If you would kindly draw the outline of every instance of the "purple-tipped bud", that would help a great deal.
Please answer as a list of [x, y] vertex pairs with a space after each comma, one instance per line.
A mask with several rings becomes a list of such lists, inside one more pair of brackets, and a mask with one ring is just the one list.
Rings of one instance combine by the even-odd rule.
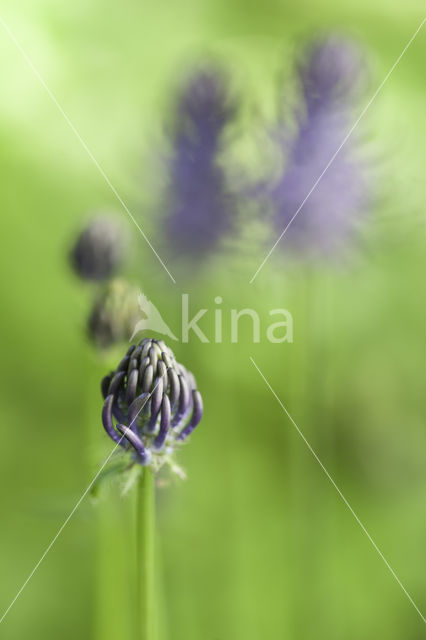
[[227, 79], [222, 72], [214, 68], [205, 68], [194, 72], [183, 88], [177, 104], [174, 126], [172, 133], [172, 152], [169, 164], [169, 182], [166, 223], [166, 233], [170, 247], [181, 255], [197, 258], [215, 250], [223, 238], [232, 228], [235, 209], [234, 200], [228, 188], [225, 174], [217, 159], [222, 150], [224, 133], [235, 113], [235, 106], [230, 99]]
[[296, 129], [292, 135], [282, 135], [286, 128], [283, 123], [275, 138], [285, 159], [283, 171], [267, 189], [274, 216], [276, 230], [280, 235], [285, 229], [285, 236], [279, 244], [283, 251], [288, 247], [305, 250], [312, 255], [327, 255], [335, 253], [349, 240], [359, 225], [370, 201], [370, 191], [367, 176], [367, 168], [357, 156], [356, 134], [344, 141], [355, 119], [353, 112], [354, 99], [359, 97], [362, 81], [367, 76], [362, 54], [355, 44], [342, 38], [333, 37], [317, 41], [310, 46], [297, 67], [301, 103], [296, 113]]
[[203, 410], [201, 396], [195, 385], [194, 376], [175, 360], [173, 352], [161, 341], [146, 338], [136, 346], [131, 347], [116, 369], [103, 379], [101, 385], [102, 394], [105, 400], [102, 412], [102, 419], [105, 430], [114, 442], [133, 453], [134, 460], [142, 465], [151, 465], [157, 470], [173, 449], [189, 435], [202, 418]]
[[70, 262], [77, 275], [85, 280], [103, 281], [116, 273], [123, 259], [125, 242], [121, 225], [113, 218], [109, 216], [95, 217], [80, 233], [70, 253]]

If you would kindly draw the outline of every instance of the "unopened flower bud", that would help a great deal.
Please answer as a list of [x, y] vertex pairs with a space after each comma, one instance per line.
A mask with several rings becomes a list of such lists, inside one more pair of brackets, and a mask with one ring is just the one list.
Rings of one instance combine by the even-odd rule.
[[132, 346], [114, 371], [104, 378], [101, 385], [104, 402], [102, 417], [104, 428], [113, 441], [132, 453], [134, 461], [142, 465], [150, 465], [156, 470], [190, 434], [201, 420], [203, 412], [202, 399], [192, 374], [176, 361], [173, 352], [160, 340], [146, 338], [136, 346]]
[[103, 281], [116, 273], [123, 257], [124, 247], [125, 242], [121, 225], [113, 217], [104, 215], [93, 219], [80, 233], [70, 253], [70, 262], [77, 275], [85, 280]]
[[128, 342], [136, 324], [142, 315], [138, 302], [138, 290], [124, 280], [120, 279], [115, 279], [106, 285], [95, 300], [87, 322], [87, 329], [90, 339], [97, 347], [106, 348], [121, 342]]

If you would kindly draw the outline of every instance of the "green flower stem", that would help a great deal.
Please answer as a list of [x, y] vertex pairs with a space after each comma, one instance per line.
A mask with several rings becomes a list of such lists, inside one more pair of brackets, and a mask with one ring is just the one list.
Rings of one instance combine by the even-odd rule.
[[134, 639], [134, 624], [131, 604], [132, 600], [132, 589], [128, 579], [131, 569], [130, 561], [134, 562], [134, 556], [131, 556], [131, 549], [124, 543], [117, 544], [117, 541], [125, 540], [128, 535], [126, 524], [131, 516], [130, 505], [120, 494], [120, 490], [117, 485], [101, 487], [101, 496], [96, 507], [98, 519], [98, 533], [96, 546], [97, 552], [97, 563], [96, 640], [127, 640]]
[[137, 489], [137, 508], [136, 512], [137, 524], [137, 566], [139, 617], [140, 640], [155, 640], [155, 564], [154, 560], [155, 552], [155, 516], [154, 475], [150, 468], [145, 468], [140, 477]]
[[[94, 559], [94, 565], [96, 588], [93, 609], [93, 640], [134, 640], [134, 632], [133, 609], [130, 603], [135, 591], [129, 583], [128, 576], [133, 567], [134, 561], [133, 549], [124, 544], [117, 544], [117, 540], [125, 540], [128, 535], [128, 521], [132, 515], [131, 506], [121, 496], [121, 488], [114, 482], [99, 478], [95, 489], [92, 494], [94, 515], [96, 522], [96, 537]], [[93, 476], [102, 462], [111, 451], [111, 446], [107, 441], [100, 425], [99, 412], [100, 393], [99, 382], [107, 369], [112, 367], [117, 356], [105, 361], [90, 353], [86, 365], [87, 392], [86, 411], [88, 450], [88, 468]]]

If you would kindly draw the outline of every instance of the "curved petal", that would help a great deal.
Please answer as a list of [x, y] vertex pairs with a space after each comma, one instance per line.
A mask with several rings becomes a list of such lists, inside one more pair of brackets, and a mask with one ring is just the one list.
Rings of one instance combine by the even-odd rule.
[[189, 423], [183, 430], [180, 434], [178, 438], [180, 440], [184, 440], [195, 428], [199, 423], [202, 417], [203, 413], [203, 404], [201, 394], [197, 389], [192, 392], [193, 400], [193, 412], [192, 417]]
[[114, 428], [112, 417], [112, 405], [115, 397], [111, 394], [107, 396], [107, 397], [104, 403], [102, 411], [102, 419], [103, 425], [107, 433], [111, 438], [114, 442], [122, 444], [122, 439], [119, 435]]
[[161, 410], [161, 415], [159, 432], [157, 436], [154, 441], [155, 448], [160, 449], [163, 447], [170, 425], [171, 411], [170, 406], [170, 402], [168, 396], [164, 396], [162, 403]]
[[144, 446], [140, 438], [128, 427], [119, 423], [118, 422], [117, 429], [122, 433], [122, 437], [126, 438], [129, 443], [133, 446], [138, 455], [141, 459], [142, 463], [145, 463], [147, 459], [147, 451]]
[[139, 376], [137, 367], [131, 371], [128, 377], [127, 381], [126, 398], [126, 402], [127, 406], [130, 406], [136, 396], [137, 390], [137, 385]]

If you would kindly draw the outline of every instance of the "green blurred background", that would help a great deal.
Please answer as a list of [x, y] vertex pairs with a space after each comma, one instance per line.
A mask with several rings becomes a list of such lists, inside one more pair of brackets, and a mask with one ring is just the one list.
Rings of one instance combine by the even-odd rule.
[[[138, 250], [133, 279], [155, 302], [171, 325], [178, 319], [181, 291], [191, 292], [195, 304], [212, 308], [214, 295], [223, 295], [225, 307], [288, 308], [294, 316], [294, 345], [251, 344], [248, 331], [239, 344], [177, 345], [175, 353], [195, 374], [205, 401], [205, 418], [179, 459], [189, 479], [158, 489], [158, 561], [160, 638], [225, 640], [246, 638], [419, 640], [425, 634], [424, 623], [327, 478], [249, 360], [252, 355], [420, 609], [426, 609], [425, 581], [426, 305], [423, 294], [426, 251], [424, 156], [426, 133], [424, 124], [426, 33], [421, 32], [366, 115], [363, 126], [370, 142], [382, 196], [366, 228], [365, 244], [351, 265], [312, 269], [269, 262], [251, 287], [247, 283], [259, 263], [257, 254], [210, 267], [197, 282], [171, 283], [129, 221]], [[87, 212], [104, 208], [120, 211], [120, 205], [9, 36], [0, 26], [1, 76], [0, 119], [2, 342], [2, 402], [0, 581], [0, 609], [5, 610], [112, 448], [100, 424], [100, 380], [117, 354], [99, 358], [84, 338], [84, 323], [92, 294], [71, 275], [65, 258], [70, 242]], [[150, 184], [155, 184], [158, 159], [154, 145], [177, 70], [199, 53], [214, 53], [232, 62], [238, 87], [249, 112], [257, 104], [267, 112], [277, 70], [288, 63], [299, 41], [319, 29], [340, 29], [359, 39], [370, 53], [373, 93], [422, 20], [424, 11], [421, 2], [347, 2], [210, 0], [178, 2], [23, 2], [1, 2], [0, 13], [145, 231], [156, 238]], [[133, 562], [127, 512], [132, 496], [122, 501], [112, 484], [97, 502], [89, 498], [82, 503], [0, 627], [0, 636], [11, 640], [27, 638], [131, 639], [134, 635], [126, 604]]]

